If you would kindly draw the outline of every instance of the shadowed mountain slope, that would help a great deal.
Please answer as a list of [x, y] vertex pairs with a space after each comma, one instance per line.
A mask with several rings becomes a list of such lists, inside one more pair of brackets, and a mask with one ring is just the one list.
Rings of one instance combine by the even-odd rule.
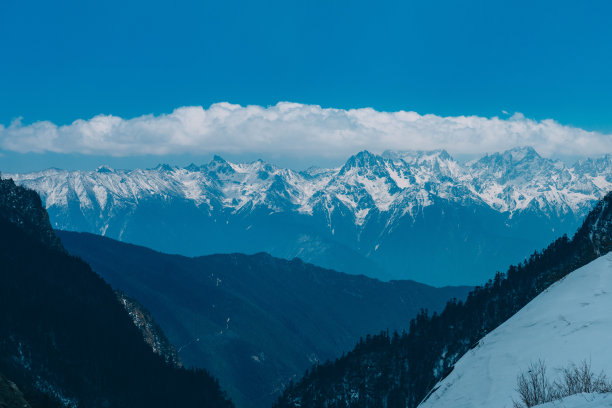
[[184, 365], [206, 367], [216, 374], [237, 405], [253, 407], [269, 406], [289, 382], [315, 362], [339, 357], [367, 333], [382, 330], [403, 330], [420, 309], [440, 310], [449, 298], [464, 299], [469, 287], [436, 288], [410, 281], [383, 282], [363, 276], [345, 274], [317, 267], [296, 259], [288, 261], [265, 254], [247, 255], [236, 254], [207, 256], [194, 258], [165, 254], [91, 234], [58, 231], [58, 235], [69, 252], [86, 260], [92, 268], [114, 287], [139, 300], [151, 313], [175, 346]]
[[0, 371], [16, 384], [32, 407], [82, 406], [91, 407], [231, 407], [215, 380], [203, 370], [191, 371], [176, 368], [165, 363], [162, 358], [154, 354], [117, 299], [112, 289], [81, 260], [67, 254], [53, 234], [46, 214], [36, 194], [14, 184], [11, 180], [0, 180], [0, 299]]

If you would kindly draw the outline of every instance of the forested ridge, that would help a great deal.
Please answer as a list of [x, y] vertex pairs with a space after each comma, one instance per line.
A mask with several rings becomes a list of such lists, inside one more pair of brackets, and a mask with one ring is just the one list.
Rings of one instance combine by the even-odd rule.
[[545, 289], [569, 273], [612, 250], [612, 193], [608, 193], [589, 214], [572, 239], [564, 236], [556, 240], [541, 252], [535, 252], [524, 262], [509, 268], [506, 273], [498, 273], [483, 286], [475, 288], [464, 302], [451, 300], [440, 314], [423, 311], [411, 321], [409, 331], [401, 334], [384, 332], [363, 338], [353, 350], [335, 361], [315, 366], [298, 382], [289, 386], [276, 404], [276, 408], [295, 407], [416, 407], [435, 386], [437, 382], [448, 374], [456, 361], [485, 335], [509, 318]]
[[66, 253], [52, 233], [47, 216], [36, 194], [15, 185], [11, 180], [0, 180], [0, 371], [18, 386], [32, 407], [80, 406], [87, 407], [232, 407], [220, 388], [218, 382], [204, 370], [191, 370], [179, 369], [167, 363], [148, 346], [109, 286], [81, 260]]

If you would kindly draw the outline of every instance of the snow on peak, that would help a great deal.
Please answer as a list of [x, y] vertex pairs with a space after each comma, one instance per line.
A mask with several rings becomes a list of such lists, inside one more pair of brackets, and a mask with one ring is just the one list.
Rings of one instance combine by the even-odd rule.
[[340, 174], [344, 174], [353, 171], [363, 172], [370, 171], [378, 171], [383, 162], [382, 157], [375, 155], [365, 150], [349, 158], [345, 164], [340, 171]]
[[513, 162], [518, 162], [522, 161], [526, 159], [531, 160], [536, 159], [541, 157], [535, 150], [532, 146], [525, 146], [523, 147], [517, 147], [504, 152], [504, 156], [509, 156]]
[[198, 172], [202, 169], [200, 167], [193, 163], [190, 163], [189, 165], [184, 168], [186, 170], [190, 172]]
[[176, 169], [168, 164], [158, 164], [154, 169], [161, 172], [171, 172]]
[[113, 173], [114, 171], [114, 169], [107, 165], [100, 165], [96, 170], [97, 173]]
[[438, 149], [436, 150], [427, 151], [421, 150], [414, 150], [392, 151], [388, 150], [382, 153], [382, 157], [389, 159], [395, 162], [402, 161], [408, 164], [414, 164], [426, 162], [431, 162], [436, 160], [441, 161], [455, 161], [445, 149]]
[[571, 167], [540, 156], [530, 147], [520, 147], [501, 153], [492, 154], [470, 163], [460, 164], [444, 150], [385, 152], [380, 156], [364, 150], [349, 158], [342, 168], [328, 169], [311, 169], [301, 172], [279, 168], [260, 160], [249, 163], [230, 163], [217, 155], [204, 166], [190, 165], [184, 168], [161, 164], [153, 169], [125, 171], [103, 166], [94, 171], [68, 171], [53, 169], [33, 173], [9, 175], [17, 182], [38, 191], [48, 207], [63, 207], [76, 200], [81, 208], [104, 212], [112, 211], [113, 206], [130, 207], [149, 197], [186, 199], [211, 208], [236, 210], [263, 206], [275, 211], [295, 211], [310, 214], [317, 209], [330, 213], [342, 207], [354, 214], [355, 225], [364, 225], [374, 212], [391, 212], [391, 217], [414, 213], [439, 198], [460, 203], [469, 202], [480, 203], [500, 212], [531, 211], [584, 214], [596, 200], [612, 189], [612, 158], [608, 156], [598, 159], [581, 161]]

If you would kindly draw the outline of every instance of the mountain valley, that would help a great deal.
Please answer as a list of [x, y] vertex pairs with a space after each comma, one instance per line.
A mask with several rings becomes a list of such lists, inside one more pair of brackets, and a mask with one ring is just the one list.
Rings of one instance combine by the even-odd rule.
[[[609, 300], [607, 296], [591, 301], [585, 300], [605, 294], [610, 271], [610, 252], [612, 248], [612, 193], [608, 193], [588, 215], [572, 239], [565, 237], [556, 240], [541, 252], [535, 252], [526, 262], [511, 266], [505, 274], [499, 273], [482, 287], [476, 287], [468, 296], [465, 302], [450, 301], [441, 313], [421, 313], [411, 321], [409, 332], [401, 334], [381, 333], [357, 344], [353, 350], [335, 361], [315, 366], [300, 381], [289, 386], [276, 404], [277, 408], [306, 406], [327, 408], [353, 406], [417, 407], [426, 399], [425, 406], [489, 406], [510, 403], [516, 378], [509, 379], [509, 370], [516, 375], [528, 367], [508, 367], [503, 364], [524, 364], [540, 350], [543, 358], [554, 356], [554, 364], [580, 363], [583, 359], [602, 359], [596, 368], [609, 369], [610, 364], [602, 348], [607, 347], [606, 334], [610, 332], [607, 322]], [[500, 361], [499, 366], [489, 365], [486, 372], [479, 371], [483, 363]], [[433, 389], [433, 398], [439, 398], [439, 405], [427, 399]], [[526, 352], [530, 341], [534, 341], [533, 352]], [[506, 345], [491, 351], [496, 343]], [[541, 310], [536, 309], [538, 304], [544, 304]], [[568, 353], [557, 355], [561, 349]], [[548, 292], [542, 293], [558, 281]], [[557, 307], [550, 302], [561, 302]], [[519, 338], [522, 332], [527, 338]]]
[[108, 283], [141, 303], [148, 309], [176, 349], [182, 363], [187, 367], [203, 367], [214, 373], [238, 407], [269, 407], [287, 384], [300, 376], [314, 363], [337, 358], [350, 349], [363, 337], [381, 330], [400, 331], [407, 330], [409, 321], [423, 308], [439, 312], [450, 298], [463, 300], [472, 287], [435, 288], [411, 281], [383, 282], [363, 276], [351, 275], [320, 268], [297, 259], [287, 261], [262, 253], [253, 255], [235, 254], [190, 258], [162, 253], [91, 234], [57, 231], [58, 235], [68, 252], [83, 259]]

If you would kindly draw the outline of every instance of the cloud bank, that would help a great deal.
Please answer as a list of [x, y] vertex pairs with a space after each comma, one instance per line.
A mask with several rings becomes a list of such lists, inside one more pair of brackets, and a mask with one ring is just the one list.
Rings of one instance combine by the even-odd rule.
[[110, 115], [99, 115], [87, 120], [79, 119], [68, 125], [58, 126], [45, 120], [24, 126], [19, 119], [7, 126], [0, 125], [0, 149], [19, 153], [46, 152], [123, 157], [145, 155], [198, 154], [220, 153], [239, 154], [252, 153], [304, 157], [344, 158], [360, 150], [366, 149], [375, 152], [387, 150], [425, 150], [443, 148], [454, 154], [480, 154], [499, 151], [518, 146], [529, 145], [545, 156], [596, 156], [612, 152], [612, 135], [599, 133], [562, 125], [553, 120], [535, 121], [517, 113], [507, 119], [472, 116], [443, 117], [430, 114], [424, 115], [407, 111], [381, 112], [368, 108], [347, 110], [323, 108], [319, 106], [282, 102], [270, 107], [233, 105], [228, 103], [213, 104], [207, 109], [198, 106], [178, 108], [171, 113], [157, 116], [149, 115], [126, 119]]

